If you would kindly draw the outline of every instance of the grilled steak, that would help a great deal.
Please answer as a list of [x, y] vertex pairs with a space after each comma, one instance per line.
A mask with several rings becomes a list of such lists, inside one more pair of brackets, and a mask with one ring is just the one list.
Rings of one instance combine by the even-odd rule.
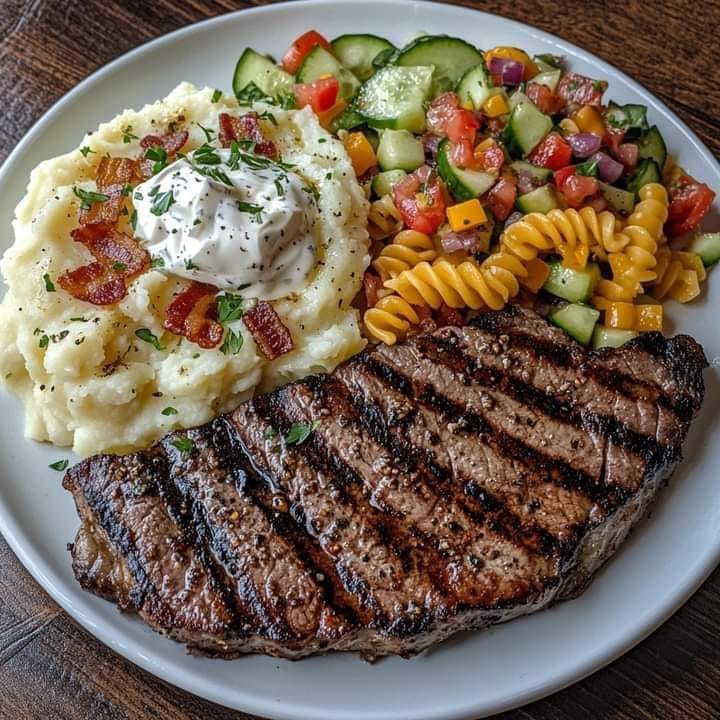
[[[63, 484], [73, 493], [82, 522], [73, 550], [74, 571], [80, 583], [197, 651], [224, 656], [258, 652], [293, 658], [330, 650], [357, 650], [369, 657], [416, 653], [462, 629], [477, 628], [530, 613], [579, 593], [626, 536], [680, 460], [682, 442], [702, 399], [704, 354], [692, 338], [648, 334], [617, 350], [587, 351], [532, 312], [514, 307], [479, 317], [468, 327], [439, 329], [394, 347], [379, 346], [354, 358], [329, 375], [312, 376], [255, 399], [202, 427], [172, 434], [151, 449], [126, 456], [96, 456], [69, 469]], [[287, 442], [302, 428], [318, 423], [303, 442]]]

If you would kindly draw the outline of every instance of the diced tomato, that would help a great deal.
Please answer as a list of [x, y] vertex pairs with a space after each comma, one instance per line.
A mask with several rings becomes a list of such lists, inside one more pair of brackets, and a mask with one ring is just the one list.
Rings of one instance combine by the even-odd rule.
[[578, 208], [584, 205], [588, 199], [595, 195], [598, 190], [597, 180], [593, 177], [580, 175], [577, 175], [575, 167], [571, 166], [567, 166], [555, 172], [554, 177], [558, 190], [563, 194], [569, 206], [573, 208]]
[[427, 166], [423, 166], [405, 178], [393, 187], [393, 199], [407, 227], [429, 235], [435, 232], [445, 218], [446, 198], [446, 190], [441, 180]]
[[438, 135], [446, 135], [446, 127], [448, 122], [460, 107], [460, 100], [458, 95], [453, 92], [446, 92], [434, 99], [429, 106], [426, 113], [426, 122], [428, 131]]
[[293, 87], [298, 107], [301, 108], [309, 104], [316, 113], [323, 112], [331, 108], [336, 102], [339, 89], [339, 83], [337, 78], [331, 76], [306, 84], [297, 84]]
[[315, 47], [320, 46], [330, 51], [330, 44], [325, 37], [314, 30], [310, 30], [296, 39], [286, 52], [282, 60], [282, 66], [285, 71], [294, 75], [298, 70], [302, 62], [310, 51]]
[[505, 156], [501, 147], [495, 143], [481, 150], [476, 149], [474, 153], [475, 167], [483, 171], [490, 172], [499, 171], [505, 161]]
[[603, 140], [605, 144], [610, 150], [612, 154], [616, 156], [620, 146], [624, 140], [625, 130], [617, 128], [613, 128], [606, 125], [606, 131]]
[[709, 210], [715, 197], [715, 193], [706, 184], [698, 182], [693, 178], [684, 174], [675, 187], [670, 189], [670, 202], [668, 214], [668, 220], [665, 227], [667, 234], [671, 237], [676, 237], [695, 229]]
[[531, 101], [543, 112], [551, 115], [559, 112], [563, 108], [565, 103], [563, 99], [557, 95], [547, 86], [537, 83], [529, 82], [526, 89], [526, 94]]
[[588, 77], [575, 73], [566, 73], [561, 79], [556, 90], [556, 94], [564, 101], [566, 105], [574, 104], [600, 106], [603, 94], [607, 87], [607, 82], [594, 80]]
[[517, 188], [516, 184], [507, 178], [500, 178], [487, 194], [487, 198], [490, 209], [496, 219], [503, 221], [508, 217], [513, 210], [517, 197]]
[[554, 172], [553, 175], [557, 189], [561, 189], [568, 177], [572, 176], [576, 173], [576, 169], [572, 164], [567, 166], [559, 169]]
[[639, 149], [637, 145], [633, 143], [622, 143], [615, 154], [616, 158], [624, 165], [626, 169], [631, 170], [637, 165], [639, 154]]
[[475, 136], [480, 124], [476, 115], [471, 111], [463, 109], [457, 109], [448, 119], [445, 126], [445, 131], [450, 141], [454, 143], [458, 143], [464, 141], [469, 141], [474, 145]]
[[562, 137], [558, 132], [550, 132], [536, 147], [532, 152], [528, 158], [531, 163], [538, 166], [553, 170], [558, 170], [568, 165], [572, 158], [572, 148]]
[[377, 303], [379, 299], [379, 291], [383, 286], [383, 280], [375, 273], [370, 271], [366, 271], [363, 280], [363, 289], [365, 300], [366, 308], [374, 307]]
[[251, 333], [259, 349], [269, 360], [273, 360], [282, 355], [293, 350], [294, 344], [288, 328], [284, 325], [271, 304], [266, 301], [261, 301], [253, 308], [245, 313], [243, 317], [243, 322]]

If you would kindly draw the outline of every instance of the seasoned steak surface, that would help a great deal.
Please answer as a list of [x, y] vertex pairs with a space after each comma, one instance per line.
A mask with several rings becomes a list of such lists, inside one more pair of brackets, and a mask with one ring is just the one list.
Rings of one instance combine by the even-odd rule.
[[[691, 338], [648, 334], [617, 350], [586, 351], [531, 311], [513, 307], [477, 318], [470, 327], [444, 328], [399, 345], [368, 350], [327, 375], [312, 376], [255, 399], [202, 427], [171, 434], [152, 449], [126, 456], [96, 456], [70, 468], [63, 483], [74, 495], [82, 523], [73, 550], [73, 568], [82, 586], [138, 613], [156, 629], [186, 643], [191, 650], [225, 656], [256, 652], [294, 658], [329, 650], [357, 650], [368, 656], [416, 653], [462, 629], [480, 627], [532, 612], [580, 592], [600, 565], [614, 552], [681, 459], [681, 445], [702, 400], [705, 356]], [[290, 445], [285, 439], [294, 423], [318, 425], [304, 442]], [[174, 444], [181, 437], [191, 438], [194, 449], [182, 453]]]

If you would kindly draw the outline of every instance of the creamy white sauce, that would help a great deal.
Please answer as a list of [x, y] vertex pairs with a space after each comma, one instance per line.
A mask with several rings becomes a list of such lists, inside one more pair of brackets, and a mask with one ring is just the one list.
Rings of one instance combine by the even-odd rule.
[[261, 158], [249, 163], [232, 157], [229, 149], [212, 149], [222, 162], [218, 164], [201, 164], [202, 155], [192, 154], [171, 164], [135, 189], [133, 196], [137, 217], [135, 233], [151, 255], [162, 260], [167, 273], [215, 285], [220, 288], [242, 290], [244, 296], [270, 300], [301, 290], [316, 262], [316, 244], [312, 230], [316, 218], [317, 208], [310, 186], [300, 175]]

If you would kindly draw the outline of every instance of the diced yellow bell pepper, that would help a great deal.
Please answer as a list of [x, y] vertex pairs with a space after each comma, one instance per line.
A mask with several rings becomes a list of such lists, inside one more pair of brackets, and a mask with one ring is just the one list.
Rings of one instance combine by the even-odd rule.
[[488, 117], [494, 118], [509, 113], [510, 110], [507, 102], [502, 94], [490, 96], [481, 109]]
[[496, 144], [496, 142], [493, 138], [489, 137], [477, 144], [474, 150], [475, 153], [480, 153], [488, 149]]
[[654, 331], [662, 331], [663, 321], [663, 309], [661, 304], [641, 304], [636, 307], [636, 329], [641, 332]]
[[484, 56], [486, 63], [489, 67], [492, 58], [496, 57], [509, 59], [522, 63], [524, 67], [523, 80], [526, 81], [538, 74], [539, 69], [527, 53], [520, 49], [507, 46], [498, 46], [486, 52]]
[[487, 216], [479, 200], [475, 198], [467, 201], [447, 208], [446, 212], [449, 224], [454, 232], [458, 232], [471, 229], [480, 225], [487, 221]]
[[523, 278], [518, 278], [520, 284], [534, 293], [538, 293], [545, 283], [550, 273], [550, 266], [539, 258], [535, 258], [525, 263], [525, 267], [528, 272], [527, 276]]
[[606, 327], [625, 330], [636, 330], [636, 307], [634, 304], [625, 302], [608, 302], [605, 308], [605, 323]]
[[572, 118], [581, 132], [592, 133], [601, 137], [605, 136], [605, 126], [602, 118], [599, 112], [593, 106], [585, 105], [573, 114]]
[[358, 177], [362, 175], [377, 164], [377, 158], [374, 149], [366, 137], [362, 132], [351, 132], [346, 135], [343, 141], [344, 146], [349, 156], [356, 174]]
[[668, 295], [671, 299], [681, 303], [686, 303], [696, 298], [700, 293], [699, 279], [696, 271], [691, 269], [684, 269], [675, 283], [669, 290]]
[[569, 118], [563, 118], [558, 125], [561, 130], [563, 135], [565, 136], [579, 133], [580, 131], [578, 127], [574, 121]]

